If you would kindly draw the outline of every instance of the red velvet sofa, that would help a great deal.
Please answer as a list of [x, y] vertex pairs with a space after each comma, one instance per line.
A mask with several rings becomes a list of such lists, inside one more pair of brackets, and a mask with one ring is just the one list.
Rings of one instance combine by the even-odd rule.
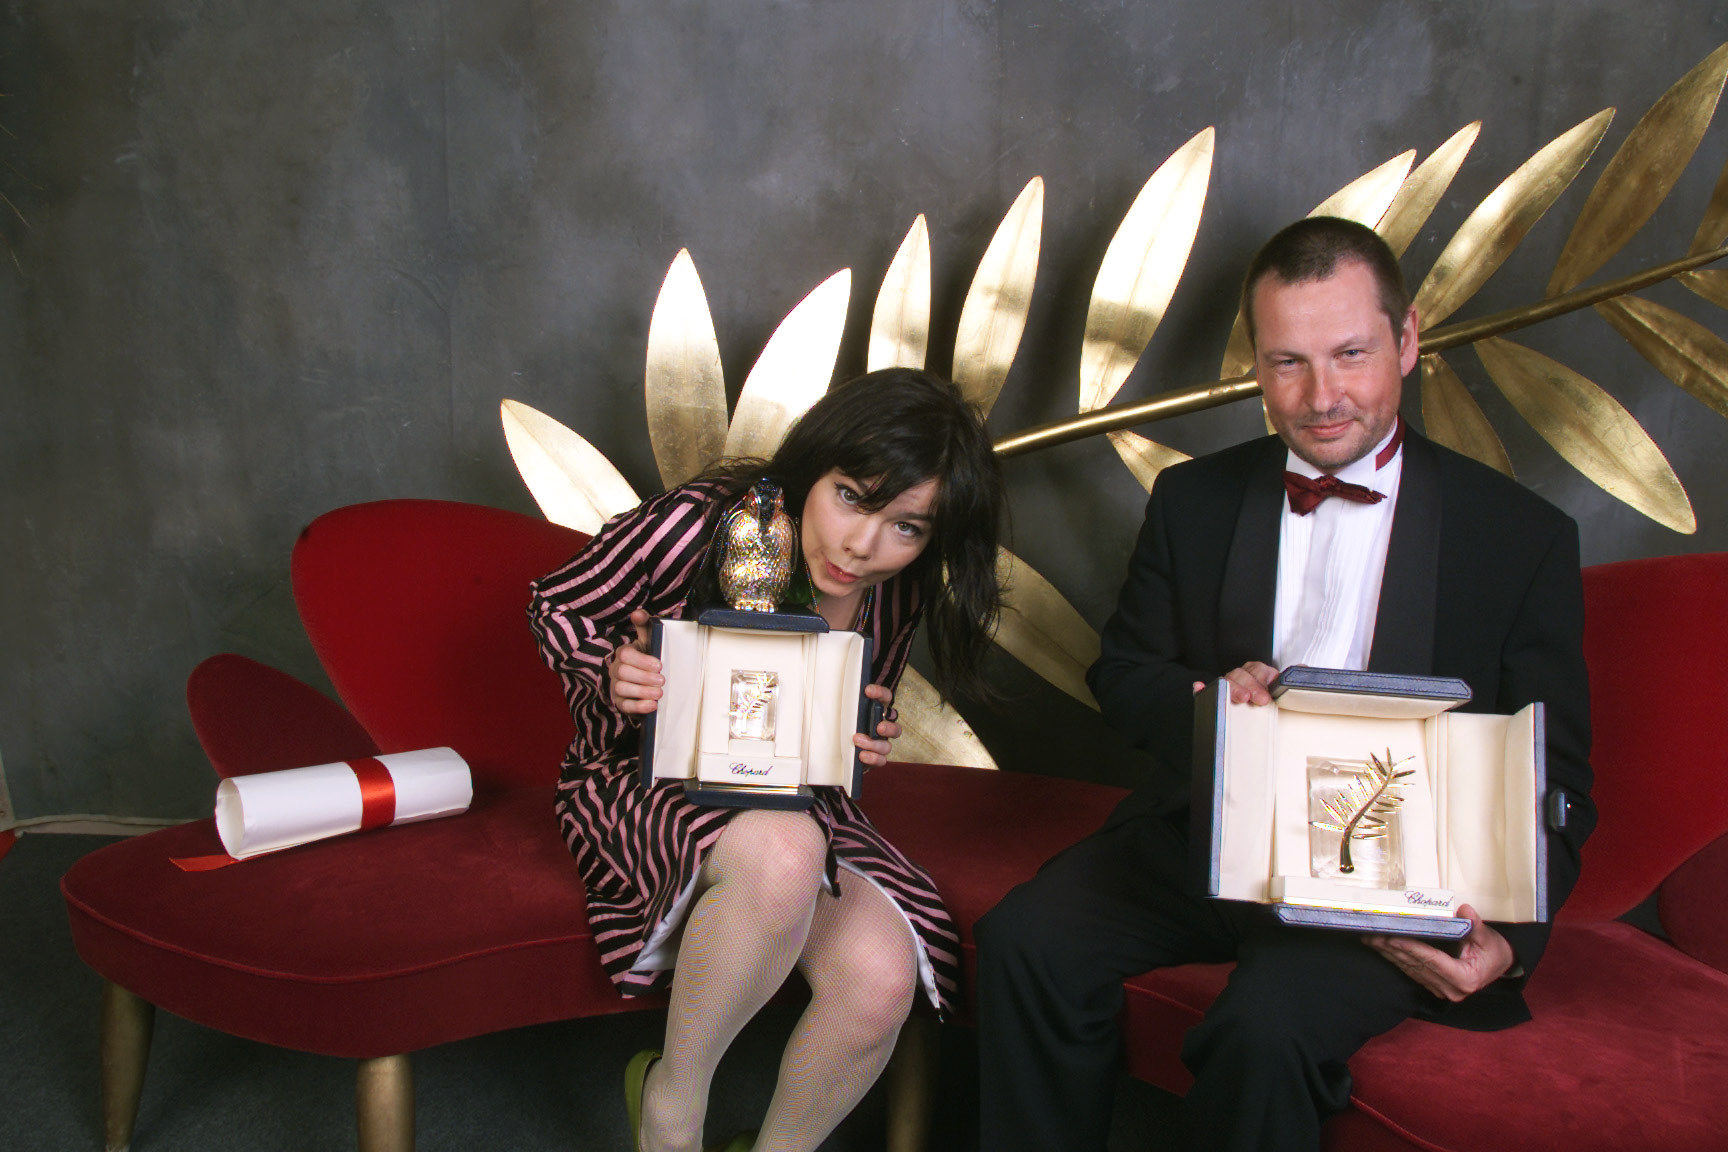
[[[413, 1147], [411, 1051], [451, 1040], [529, 1024], [658, 1006], [619, 998], [603, 975], [584, 921], [582, 888], [550, 815], [551, 785], [569, 728], [555, 678], [540, 665], [522, 617], [528, 581], [561, 563], [581, 542], [579, 534], [514, 513], [433, 501], [390, 501], [332, 511], [305, 530], [292, 559], [295, 599], [316, 651], [345, 705], [241, 656], [216, 656], [195, 670], [187, 691], [197, 732], [221, 776], [429, 746], [453, 745], [474, 769], [476, 802], [464, 816], [339, 838], [207, 873], [180, 872], [170, 859], [220, 850], [208, 819], [109, 845], [78, 862], [62, 881], [78, 953], [106, 980], [102, 1028], [105, 1128], [111, 1149], [131, 1139], [155, 1004], [218, 1030], [296, 1049], [358, 1059], [359, 1145], [367, 1152]], [[1728, 921], [1717, 895], [1728, 881], [1728, 801], [1721, 765], [1728, 738], [1728, 680], [1708, 674], [1728, 644], [1728, 556], [1605, 565], [1586, 574], [1601, 827], [1586, 849], [1584, 875], [1529, 990], [1535, 1021], [1503, 1033], [1472, 1034], [1412, 1022], [1369, 1045], [1356, 1058], [1353, 1106], [1327, 1127], [1330, 1146], [1355, 1149], [1721, 1149], [1728, 1144]], [[971, 769], [892, 764], [868, 775], [861, 800], [884, 830], [931, 871], [960, 924], [970, 966], [972, 922], [1051, 854], [1095, 828], [1122, 793], [1101, 785]], [[1221, 987], [1227, 968], [1191, 965], [1130, 980], [1125, 1053], [1133, 1075], [1180, 1093], [1187, 1078], [1176, 1057], [1181, 1035]], [[916, 1043], [890, 1074], [890, 1145], [911, 1149], [922, 1141]], [[1671, 944], [1614, 920], [1659, 887]]]

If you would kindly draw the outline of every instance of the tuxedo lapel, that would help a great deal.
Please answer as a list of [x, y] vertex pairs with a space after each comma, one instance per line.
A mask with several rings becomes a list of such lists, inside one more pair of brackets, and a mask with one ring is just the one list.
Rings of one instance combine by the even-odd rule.
[[1271, 662], [1282, 504], [1285, 497], [1282, 476], [1286, 450], [1281, 441], [1273, 436], [1244, 479], [1246, 483], [1221, 584], [1219, 619], [1219, 655], [1222, 668], [1236, 668], [1251, 660]]
[[1399, 492], [1384, 570], [1368, 670], [1424, 675], [1433, 673], [1438, 560], [1442, 506], [1437, 455], [1429, 441], [1406, 430]]

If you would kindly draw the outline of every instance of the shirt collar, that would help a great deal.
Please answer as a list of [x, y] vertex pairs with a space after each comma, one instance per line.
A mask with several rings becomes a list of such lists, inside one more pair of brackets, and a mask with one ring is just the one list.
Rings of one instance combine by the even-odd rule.
[[[1395, 419], [1393, 427], [1372, 450], [1359, 459], [1333, 473], [1340, 481], [1359, 484], [1374, 489], [1377, 474], [1401, 457], [1404, 426], [1401, 415]], [[1323, 472], [1299, 457], [1287, 448], [1286, 469], [1309, 478], [1318, 478]]]

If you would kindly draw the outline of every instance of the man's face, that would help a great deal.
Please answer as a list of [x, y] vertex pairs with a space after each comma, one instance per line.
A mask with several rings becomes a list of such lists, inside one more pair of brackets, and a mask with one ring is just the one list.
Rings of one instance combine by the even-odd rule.
[[1274, 274], [1263, 277], [1253, 289], [1257, 376], [1272, 425], [1293, 453], [1324, 472], [1333, 472], [1363, 457], [1391, 431], [1397, 416], [1404, 376], [1413, 368], [1418, 354], [1416, 315], [1412, 307], [1396, 332], [1380, 306], [1374, 275], [1360, 260], [1341, 262], [1327, 278], [1285, 285]]

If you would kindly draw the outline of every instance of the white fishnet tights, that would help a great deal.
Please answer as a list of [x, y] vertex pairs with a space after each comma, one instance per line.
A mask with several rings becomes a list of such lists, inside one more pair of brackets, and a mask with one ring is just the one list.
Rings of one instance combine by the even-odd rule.
[[813, 995], [788, 1044], [755, 1152], [810, 1152], [848, 1114], [884, 1068], [917, 989], [916, 946], [897, 907], [861, 876], [841, 876], [842, 898], [833, 898], [821, 887], [826, 845], [820, 828], [805, 814], [752, 810], [733, 818], [709, 855], [698, 882], [704, 888], [686, 923], [672, 988], [664, 1056], [649, 1072], [643, 1107], [644, 1152], [699, 1152], [709, 1087], [720, 1058], [746, 1022], [767, 1002], [796, 963]]

